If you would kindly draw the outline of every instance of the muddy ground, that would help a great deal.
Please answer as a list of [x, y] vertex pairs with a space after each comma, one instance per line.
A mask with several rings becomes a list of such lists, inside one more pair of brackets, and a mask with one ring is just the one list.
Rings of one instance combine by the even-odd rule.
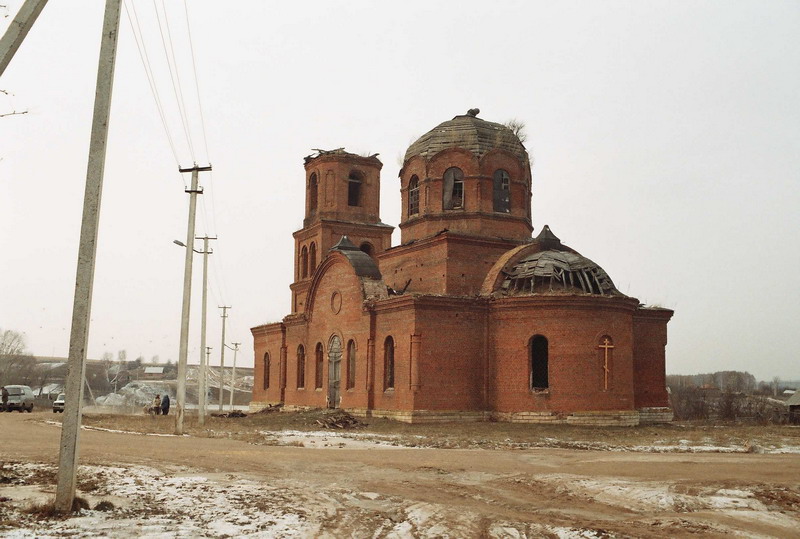
[[628, 429], [588, 429], [498, 424], [424, 426], [372, 420], [366, 428], [324, 430], [318, 423], [325, 413], [293, 414], [282, 412], [230, 419], [213, 418], [202, 428], [189, 419], [185, 437], [172, 436], [173, 417], [86, 416], [81, 437], [80, 494], [95, 508], [100, 501], [111, 501], [111, 511], [86, 511], [62, 521], [25, 512], [32, 504], [52, 498], [61, 418], [42, 412], [31, 414], [0, 414], [3, 441], [0, 445], [0, 535], [11, 537], [46, 536], [173, 536], [482, 537], [659, 537], [744, 535], [751, 537], [792, 537], [800, 528], [800, 428], [682, 425]]

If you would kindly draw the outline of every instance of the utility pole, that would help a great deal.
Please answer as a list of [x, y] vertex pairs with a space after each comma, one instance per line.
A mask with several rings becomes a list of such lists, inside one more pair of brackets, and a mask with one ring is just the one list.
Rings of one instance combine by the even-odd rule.
[[0, 75], [2, 75], [46, 4], [48, 0], [27, 0], [20, 9], [0, 41]]
[[[208, 384], [207, 368], [203, 370], [202, 374], [203, 378], [203, 389], [204, 393], [203, 396], [203, 402], [205, 405], [206, 401]], [[210, 354], [213, 347], [206, 346], [205, 348], [206, 352], [206, 356], [205, 361], [206, 366], [210, 365]]]
[[208, 244], [209, 240], [216, 240], [216, 237], [211, 237], [206, 236], [195, 238], [204, 240], [203, 252], [203, 282], [202, 305], [200, 363], [200, 372], [198, 378], [198, 425], [205, 425], [206, 403], [206, 371], [208, 363], [207, 358], [208, 353], [206, 343], [207, 303], [207, 286], [208, 264], [208, 255], [214, 252], [209, 250]]
[[99, 217], [113, 82], [120, 16], [121, 0], [107, 0], [103, 24], [90, 143], [78, 257], [69, 349], [69, 363], [65, 391], [67, 396], [62, 424], [55, 504], [56, 511], [66, 513], [71, 511], [75, 495], [81, 413], [93, 285]]
[[226, 327], [227, 309], [232, 308], [229, 306], [219, 306], [219, 308], [223, 310], [221, 317], [222, 317], [222, 336], [221, 349], [220, 372], [220, 383], [219, 406], [219, 411], [223, 413], [223, 407], [224, 401], [223, 397], [224, 383], [224, 354], [226, 345], [225, 344], [225, 333]]
[[189, 214], [188, 219], [184, 275], [184, 283], [180, 340], [177, 380], [176, 416], [175, 435], [182, 435], [184, 428], [187, 359], [188, 351], [189, 320], [190, 310], [193, 251], [192, 246], [195, 234], [195, 220], [197, 195], [202, 193], [202, 189], [198, 185], [198, 176], [200, 171], [211, 171], [211, 166], [200, 167], [195, 164], [192, 168], [179, 168], [180, 173], [192, 172], [191, 188], [184, 191], [190, 195]]
[[236, 369], [236, 365], [237, 351], [238, 353], [240, 343], [231, 343], [235, 346], [233, 347], [234, 353], [233, 366], [231, 378], [230, 406], [230, 410], [233, 411], [234, 401], [235, 381]]

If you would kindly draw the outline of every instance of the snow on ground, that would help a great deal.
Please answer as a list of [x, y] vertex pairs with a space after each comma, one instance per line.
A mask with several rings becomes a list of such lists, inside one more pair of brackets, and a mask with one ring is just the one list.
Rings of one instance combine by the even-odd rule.
[[[42, 519], [23, 510], [31, 505], [53, 500], [56, 469], [53, 465], [7, 462], [0, 466], [0, 536], [12, 538], [101, 537], [282, 537], [469, 537], [484, 533], [492, 537], [526, 537], [555, 536], [567, 539], [608, 537], [605, 531], [549, 524], [544, 522], [490, 521], [459, 503], [455, 506], [398, 498], [375, 492], [352, 490], [336, 484], [319, 485], [300, 477], [262, 481], [238, 474], [207, 473], [180, 467], [166, 472], [143, 466], [80, 466], [78, 477], [79, 491], [91, 507], [65, 519]], [[762, 493], [749, 487], [695, 486], [690, 491], [673, 482], [645, 482], [613, 477], [586, 477], [566, 473], [508, 477], [516, 483], [524, 483], [534, 489], [551, 489], [557, 495], [620, 508], [632, 514], [655, 516], [702, 512], [720, 514], [732, 521], [763, 523], [785, 530], [800, 529], [796, 515], [768, 507]], [[465, 471], [456, 478], [462, 484], [492, 483], [492, 476], [472, 477], [473, 472]], [[723, 534], [734, 530], [709, 524], [704, 530]], [[110, 502], [114, 506], [105, 511], [98, 509], [99, 502]]]
[[[115, 507], [113, 511], [83, 510], [74, 518], [42, 522], [20, 512], [17, 517], [20, 523], [17, 528], [0, 532], [5, 537], [19, 538], [23, 537], [52, 538], [74, 535], [86, 537], [187, 537], [207, 535], [220, 536], [306, 537], [313, 534], [314, 528], [302, 510], [286, 510], [292, 503], [285, 490], [263, 483], [244, 479], [188, 474], [166, 475], [152, 468], [135, 466], [123, 467], [80, 466], [79, 485], [91, 479], [89, 494], [82, 494], [93, 508], [102, 500], [110, 501]], [[40, 489], [9, 486], [0, 488], [0, 497], [10, 498], [19, 507], [52, 500], [54, 487], [50, 484]], [[3, 465], [3, 476], [15, 476], [24, 483], [34, 481], [36, 476], [52, 476], [56, 471], [49, 465], [12, 463]], [[6, 521], [14, 520], [4, 515]]]

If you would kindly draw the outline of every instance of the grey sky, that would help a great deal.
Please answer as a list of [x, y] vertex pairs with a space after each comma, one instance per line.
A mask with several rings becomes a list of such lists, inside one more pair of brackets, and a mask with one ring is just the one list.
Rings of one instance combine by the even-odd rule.
[[[793, 271], [800, 266], [800, 45], [800, 4], [796, 2], [284, 2], [191, 0], [189, 12], [213, 176], [200, 176], [205, 188], [197, 233], [218, 234], [212, 266], [209, 331], [213, 365], [219, 361], [219, 304], [231, 304], [229, 341], [243, 341], [242, 363], [253, 365], [250, 326], [277, 320], [289, 312], [294, 230], [301, 226], [304, 196], [302, 158], [316, 148], [381, 153], [383, 221], [396, 226], [399, 220], [398, 161], [415, 137], [474, 106], [487, 121], [523, 120], [527, 125], [527, 146], [533, 158], [535, 234], [547, 223], [563, 242], [602, 265], [622, 292], [677, 311], [669, 326], [668, 373], [694, 373], [727, 369], [748, 370], [759, 378], [800, 378], [800, 284]], [[0, 113], [27, 108], [29, 113], [0, 120], [0, 328], [23, 331], [34, 354], [66, 356], [103, 2], [50, 2], [0, 82], [14, 96], [0, 96]], [[152, 97], [127, 18], [123, 12], [101, 218], [89, 356], [126, 349], [129, 357], [177, 359], [184, 252], [171, 241], [185, 238], [187, 196]], [[190, 165], [151, 2], [134, 0], [180, 164]], [[197, 162], [208, 160], [201, 139], [182, 2], [166, 0]], [[196, 257], [190, 362], [199, 362], [200, 257]], [[0, 22], [3, 32], [22, 1], [8, 1], [10, 16]]]

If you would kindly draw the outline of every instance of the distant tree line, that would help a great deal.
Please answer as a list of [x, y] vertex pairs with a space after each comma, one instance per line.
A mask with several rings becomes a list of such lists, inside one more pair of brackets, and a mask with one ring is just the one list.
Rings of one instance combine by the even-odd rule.
[[680, 420], [712, 420], [716, 419], [728, 421], [747, 420], [762, 423], [786, 421], [786, 408], [774, 398], [782, 389], [777, 378], [771, 383], [758, 382], [751, 373], [738, 371], [719, 371], [713, 373], [690, 375], [667, 375], [667, 385], [670, 391], [670, 398], [675, 417]]

